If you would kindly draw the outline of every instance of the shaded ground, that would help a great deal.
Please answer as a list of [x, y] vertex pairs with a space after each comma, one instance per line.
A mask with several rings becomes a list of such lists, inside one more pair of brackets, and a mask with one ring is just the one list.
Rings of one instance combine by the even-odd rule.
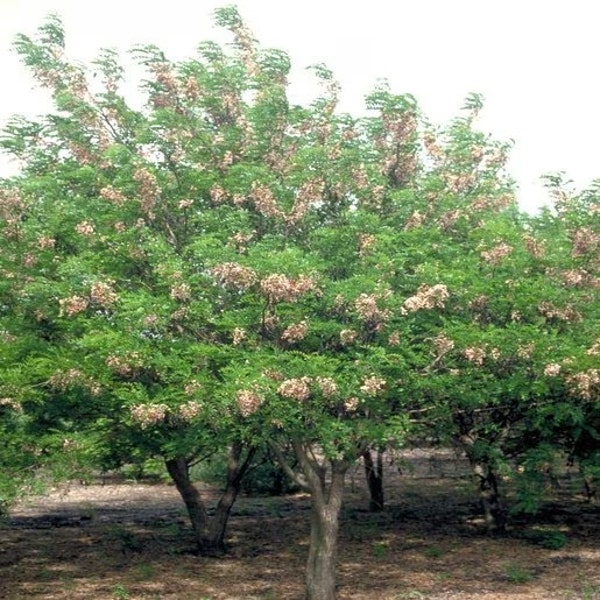
[[[234, 508], [228, 539], [231, 552], [223, 559], [206, 559], [193, 555], [193, 545], [180, 499], [173, 486], [129, 484], [108, 481], [88, 486], [77, 484], [17, 507], [10, 520], [0, 528], [0, 599], [112, 600], [117, 599], [193, 600], [299, 600], [303, 593], [303, 574], [308, 542], [308, 498], [303, 495], [278, 498], [241, 498]], [[387, 510], [384, 514], [368, 514], [362, 471], [358, 468], [350, 477], [343, 519], [338, 579], [340, 600], [600, 600], [600, 510], [570, 493], [568, 478], [538, 518], [537, 523], [515, 522], [508, 538], [492, 538], [485, 535], [464, 466], [451, 455], [412, 453], [403, 465], [388, 465]], [[549, 539], [567, 542], [559, 549], [544, 548]]]

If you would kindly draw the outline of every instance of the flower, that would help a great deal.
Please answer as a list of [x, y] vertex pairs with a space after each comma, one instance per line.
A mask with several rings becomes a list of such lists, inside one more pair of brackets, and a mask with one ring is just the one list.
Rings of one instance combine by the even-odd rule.
[[370, 396], [374, 396], [384, 389], [386, 382], [384, 379], [374, 376], [369, 377], [364, 379], [362, 384], [360, 388], [362, 392]]
[[512, 251], [513, 247], [503, 242], [489, 250], [480, 252], [481, 258], [486, 262], [493, 265], [497, 265], [501, 263], [503, 259], [509, 255]]
[[561, 369], [561, 365], [556, 363], [550, 363], [545, 366], [544, 371], [544, 375], [551, 377], [555, 377], [556, 376], [560, 373]]
[[140, 404], [130, 407], [130, 414], [134, 421], [138, 422], [141, 426], [143, 428], [163, 422], [166, 418], [168, 411], [167, 405], [163, 404]]
[[445, 302], [449, 297], [449, 293], [445, 284], [437, 284], [433, 286], [424, 284], [419, 287], [416, 294], [406, 299], [403, 305], [404, 310], [413, 312], [421, 309], [444, 308]]
[[59, 300], [60, 311], [59, 312], [59, 316], [64, 316], [65, 312], [69, 316], [73, 316], [81, 312], [85, 311], [88, 307], [89, 303], [88, 299], [77, 295], [75, 295], [70, 297]]
[[75, 230], [80, 234], [86, 236], [92, 236], [95, 232], [95, 228], [93, 224], [86, 220], [79, 223], [75, 226]]
[[291, 343], [295, 342], [300, 341], [305, 337], [308, 330], [308, 322], [305, 318], [304, 320], [298, 323], [288, 326], [283, 332], [281, 336], [282, 340]]
[[310, 386], [312, 379], [309, 377], [304, 377], [300, 378], [285, 379], [279, 386], [277, 390], [280, 395], [287, 398], [291, 398], [300, 401], [304, 401], [308, 399], [311, 393]]
[[263, 398], [254, 390], [238, 390], [236, 397], [238, 407], [242, 416], [247, 417], [257, 411], [263, 402]]
[[91, 301], [105, 308], [112, 306], [117, 301], [118, 297], [111, 284], [104, 282], [96, 282], [91, 285], [90, 296]]
[[351, 329], [344, 329], [340, 331], [340, 339], [343, 345], [350, 345], [356, 340], [357, 336], [357, 332]]
[[241, 290], [245, 290], [249, 288], [256, 282], [257, 278], [256, 274], [252, 269], [243, 266], [235, 262], [226, 262], [211, 268], [210, 273], [216, 280], [218, 284], [224, 287], [229, 287]]
[[317, 383], [321, 389], [321, 392], [324, 398], [329, 398], [333, 396], [337, 393], [338, 389], [336, 382], [332, 378], [328, 377], [317, 377], [316, 379]]

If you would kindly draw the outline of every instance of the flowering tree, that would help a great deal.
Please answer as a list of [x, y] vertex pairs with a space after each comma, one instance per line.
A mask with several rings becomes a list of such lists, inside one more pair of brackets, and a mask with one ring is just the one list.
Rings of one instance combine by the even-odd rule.
[[[538, 383], [542, 357], [555, 346], [542, 343], [536, 368], [529, 368], [529, 341], [540, 337], [539, 324], [551, 335], [567, 307], [568, 290], [556, 283], [550, 298], [529, 306], [545, 273], [538, 263], [537, 239], [525, 237], [525, 221], [514, 207], [511, 182], [504, 170], [507, 147], [477, 132], [472, 124], [482, 102], [470, 96], [464, 114], [440, 133], [424, 121], [412, 96], [392, 94], [383, 84], [367, 97], [368, 117], [356, 118], [337, 112], [338, 84], [322, 64], [312, 69], [324, 89], [309, 107], [290, 106], [287, 96], [288, 57], [280, 51], [261, 49], [234, 9], [217, 10], [217, 23], [231, 31], [234, 41], [231, 53], [212, 43], [201, 44], [198, 58], [174, 65], [156, 47], [137, 48], [135, 55], [148, 72], [145, 106], [133, 109], [119, 90], [123, 73], [114, 54], [105, 50], [94, 64], [96, 79], [66, 59], [61, 23], [53, 18], [40, 28], [36, 41], [20, 35], [16, 47], [36, 78], [53, 96], [56, 112], [38, 120], [15, 118], [6, 128], [1, 146], [22, 162], [21, 175], [0, 185], [3, 283], [3, 326], [8, 343], [0, 409], [53, 429], [52, 443], [84, 459], [107, 465], [161, 455], [190, 513], [201, 551], [222, 551], [226, 520], [255, 447], [268, 444], [292, 480], [310, 493], [312, 503], [306, 598], [312, 600], [334, 599], [336, 547], [345, 475], [352, 464], [370, 448], [403, 441], [412, 428], [434, 422], [451, 438], [461, 442], [489, 488], [493, 454], [480, 448], [503, 448], [494, 415], [518, 400], [518, 419], [506, 417], [510, 426], [541, 415], [522, 408]], [[212, 520], [189, 477], [189, 466], [217, 448], [229, 449], [228, 481]], [[298, 469], [289, 467], [288, 452], [295, 454]]]

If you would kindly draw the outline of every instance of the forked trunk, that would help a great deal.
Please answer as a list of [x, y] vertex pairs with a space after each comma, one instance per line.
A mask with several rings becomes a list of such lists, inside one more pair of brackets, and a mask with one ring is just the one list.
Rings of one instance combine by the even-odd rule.
[[241, 460], [243, 450], [241, 443], [234, 443], [230, 449], [228, 462], [226, 487], [219, 500], [213, 516], [209, 517], [204, 503], [197, 489], [192, 482], [189, 475], [189, 463], [187, 459], [181, 456], [166, 460], [166, 467], [178, 490], [185, 504], [195, 536], [198, 553], [207, 556], [221, 556], [225, 551], [225, 533], [231, 509], [239, 493], [242, 479], [250, 462], [253, 451], [249, 451], [244, 461]]
[[366, 480], [369, 492], [369, 510], [373, 512], [378, 512], [384, 510], [383, 466], [383, 454], [381, 450], [377, 451], [376, 461], [373, 460], [373, 450], [367, 449], [363, 454], [363, 458]]

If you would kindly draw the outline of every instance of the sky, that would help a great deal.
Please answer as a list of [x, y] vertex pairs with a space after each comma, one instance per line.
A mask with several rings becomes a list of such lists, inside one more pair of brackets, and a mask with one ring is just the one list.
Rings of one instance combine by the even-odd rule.
[[[135, 44], [155, 43], [173, 60], [193, 56], [199, 42], [210, 39], [225, 43], [228, 38], [213, 26], [212, 13], [216, 7], [233, 2], [262, 45], [287, 50], [293, 65], [293, 101], [309, 101], [311, 84], [305, 67], [322, 62], [332, 69], [343, 88], [341, 109], [359, 113], [366, 95], [380, 78], [387, 78], [394, 93], [412, 93], [431, 122], [443, 124], [456, 115], [470, 91], [483, 94], [486, 103], [477, 126], [501, 140], [515, 140], [509, 167], [519, 186], [518, 199], [524, 210], [533, 211], [548, 201], [540, 177], [545, 173], [564, 171], [580, 190], [600, 175], [599, 145], [600, 135], [600, 86], [596, 82], [600, 52], [597, 30], [600, 7], [592, 0], [359, 0], [348, 2], [333, 0], [211, 0], [152, 2], [141, 0], [0, 0], [0, 71], [3, 85], [0, 94], [0, 127], [14, 113], [33, 115], [48, 111], [43, 94], [36, 89], [11, 47], [17, 32], [32, 35], [48, 13], [59, 13], [65, 25], [68, 55], [82, 62], [92, 61], [101, 47], [115, 48], [124, 54]], [[13, 173], [15, 168], [0, 156], [0, 177]]]

